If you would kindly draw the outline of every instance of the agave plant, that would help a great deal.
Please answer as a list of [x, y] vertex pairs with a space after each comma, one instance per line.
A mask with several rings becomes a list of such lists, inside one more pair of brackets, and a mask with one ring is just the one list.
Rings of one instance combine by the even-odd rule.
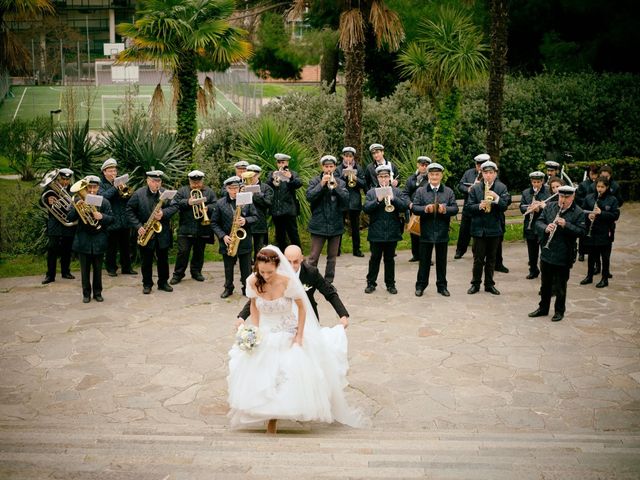
[[51, 168], [68, 168], [73, 169], [76, 179], [81, 178], [90, 174], [96, 174], [99, 170], [99, 159], [103, 156], [104, 152], [103, 148], [98, 139], [90, 134], [89, 129], [89, 120], [87, 119], [83, 124], [77, 123], [71, 126], [64, 127], [53, 132], [51, 145], [49, 150], [45, 155], [45, 159]]
[[165, 131], [153, 133], [152, 122], [139, 115], [134, 121], [111, 124], [107, 125], [107, 132], [103, 141], [104, 146], [109, 155], [117, 160], [120, 172], [130, 174], [130, 186], [137, 187], [143, 185], [145, 178], [145, 172], [154, 169], [162, 170], [169, 180], [169, 184], [180, 185], [188, 167], [187, 154], [181, 147], [175, 135]]
[[[291, 156], [289, 168], [299, 174], [304, 184], [308, 184], [309, 179], [318, 173], [319, 169], [310, 151], [299, 141], [295, 137], [288, 125], [280, 123], [269, 117], [264, 117], [254, 127], [247, 130], [243, 135], [243, 146], [231, 154], [235, 157], [259, 165], [265, 173], [276, 170], [276, 161], [274, 157], [275, 153], [285, 153]], [[310, 216], [310, 212], [305, 193], [306, 189], [302, 187], [295, 192], [301, 208], [300, 217], [301, 222], [306, 224]], [[229, 170], [232, 170], [232, 165], [229, 165]]]

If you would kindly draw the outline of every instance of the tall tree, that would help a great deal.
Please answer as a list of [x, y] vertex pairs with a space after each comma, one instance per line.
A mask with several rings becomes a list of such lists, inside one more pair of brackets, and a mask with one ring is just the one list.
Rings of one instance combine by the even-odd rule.
[[487, 138], [486, 142], [487, 152], [495, 162], [499, 164], [500, 158], [502, 131], [502, 122], [504, 79], [507, 62], [508, 20], [508, 13], [507, 0], [490, 0], [490, 17], [491, 21], [490, 36], [490, 43], [491, 51], [489, 73], [489, 84], [487, 130]]
[[248, 58], [250, 51], [250, 44], [243, 39], [244, 31], [231, 25], [228, 20], [234, 11], [235, 0], [144, 0], [139, 3], [137, 15], [140, 18], [133, 23], [121, 23], [117, 29], [119, 33], [130, 40], [130, 46], [119, 55], [118, 60], [122, 62], [135, 61], [155, 61], [171, 70], [178, 93], [176, 109], [177, 117], [177, 137], [191, 157], [197, 128], [197, 119], [196, 102], [199, 87], [197, 73], [200, 67], [224, 70], [233, 62]]

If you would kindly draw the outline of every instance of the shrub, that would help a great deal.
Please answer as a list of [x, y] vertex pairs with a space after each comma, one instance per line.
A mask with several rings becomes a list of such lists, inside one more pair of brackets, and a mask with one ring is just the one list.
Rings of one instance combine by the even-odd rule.
[[0, 153], [9, 159], [9, 167], [26, 181], [33, 181], [42, 171], [46, 167], [42, 160], [44, 151], [50, 138], [50, 121], [45, 117], [39, 117], [29, 120], [16, 119], [15, 121], [0, 124]]
[[577, 162], [566, 165], [568, 173], [574, 182], [582, 180], [584, 172], [593, 164], [599, 167], [606, 165], [612, 166], [613, 172], [613, 178], [620, 186], [623, 199], [628, 200], [640, 200], [640, 158], [636, 157], [625, 157], [623, 158], [610, 158], [602, 160]]
[[89, 120], [87, 119], [83, 124], [75, 123], [71, 126], [59, 129], [53, 132], [52, 142], [45, 156], [49, 168], [71, 168], [74, 172], [75, 179], [79, 179], [90, 174], [94, 174], [98, 171], [100, 166], [98, 161], [104, 152], [103, 148], [98, 139], [89, 132]]
[[39, 188], [32, 186], [25, 182], [12, 181], [7, 183], [0, 207], [0, 252], [8, 254], [40, 254], [44, 252], [47, 243], [46, 232], [46, 224], [47, 214], [37, 206], [41, 192]]

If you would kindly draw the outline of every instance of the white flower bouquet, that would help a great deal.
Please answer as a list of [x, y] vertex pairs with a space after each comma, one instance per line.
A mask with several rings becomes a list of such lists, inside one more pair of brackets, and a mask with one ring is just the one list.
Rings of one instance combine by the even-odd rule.
[[240, 325], [236, 333], [236, 344], [240, 349], [250, 353], [255, 348], [260, 344], [261, 340], [261, 336], [258, 327], [251, 325]]

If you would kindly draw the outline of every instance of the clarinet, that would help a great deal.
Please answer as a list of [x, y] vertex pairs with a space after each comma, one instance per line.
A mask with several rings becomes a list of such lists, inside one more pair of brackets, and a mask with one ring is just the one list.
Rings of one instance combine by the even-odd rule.
[[[590, 238], [592, 235], [592, 229], [595, 222], [597, 218], [597, 214], [596, 217], [590, 223], [588, 232], [586, 236]], [[594, 206], [594, 212], [596, 208], [600, 208], [598, 204], [598, 202], [601, 197], [599, 194], [598, 197], [596, 199]]]
[[567, 209], [559, 209], [559, 210], [555, 218], [552, 223], [556, 225], [556, 228], [550, 233], [546, 243], [543, 248], [545, 249], [549, 249], [550, 247], [549, 246], [554, 236], [557, 229], [557, 222], [561, 216]]

